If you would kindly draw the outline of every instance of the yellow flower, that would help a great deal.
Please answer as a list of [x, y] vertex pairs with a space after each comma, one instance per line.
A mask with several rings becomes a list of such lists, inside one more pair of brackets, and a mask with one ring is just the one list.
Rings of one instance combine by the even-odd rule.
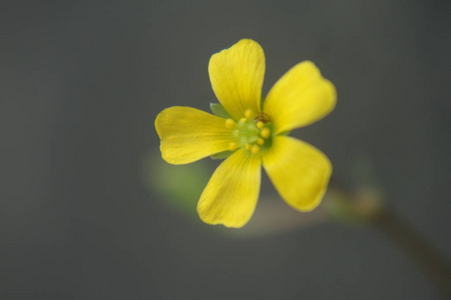
[[311, 61], [305, 61], [296, 65], [277, 81], [262, 103], [261, 93], [265, 70], [265, 58], [263, 50], [257, 42], [249, 39], [243, 39], [231, 47], [213, 55], [209, 63], [209, 74], [213, 90], [224, 111], [217, 116], [189, 107], [173, 107], [165, 109], [156, 117], [155, 124], [156, 130], [161, 140], [161, 150], [163, 159], [172, 164], [187, 164], [218, 153], [231, 153], [215, 171], [203, 192], [198, 203], [197, 209], [200, 217], [204, 222], [211, 224], [222, 224], [228, 227], [242, 227], [248, 222], [254, 212], [259, 195], [262, 165], [281, 197], [292, 207], [301, 211], [310, 211], [319, 204], [326, 190], [332, 170], [331, 163], [323, 153], [307, 143], [287, 136], [288, 132], [293, 129], [306, 126], [322, 118], [334, 109], [336, 101], [336, 91], [332, 83], [322, 77], [317, 67]]

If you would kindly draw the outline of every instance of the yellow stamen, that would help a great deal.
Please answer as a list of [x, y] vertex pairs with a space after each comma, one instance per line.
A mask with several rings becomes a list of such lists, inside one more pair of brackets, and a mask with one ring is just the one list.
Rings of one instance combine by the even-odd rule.
[[262, 145], [264, 145], [264, 140], [261, 138], [260, 137], [257, 141], [257, 144]]
[[251, 151], [252, 154], [256, 154], [258, 151], [259, 153], [260, 147], [256, 145], [253, 145], [250, 151]]
[[253, 147], [249, 144], [246, 144], [245, 147], [248, 151], [249, 150]]
[[248, 109], [244, 112], [246, 113], [244, 114], [247, 119], [249, 119], [253, 117], [254, 116], [254, 112], [250, 109]]
[[226, 127], [231, 129], [232, 128], [234, 127], [236, 123], [235, 122], [233, 119], [228, 118], [227, 120], [226, 118], [225, 125]]
[[238, 147], [237, 143], [233, 142], [232, 141], [229, 145], [229, 150], [232, 151], [236, 150]]
[[241, 123], [245, 123], [246, 122], [246, 118], [241, 118], [240, 121]]
[[262, 128], [260, 131], [260, 136], [265, 139], [268, 139], [266, 138], [270, 137], [271, 133], [270, 129], [269, 129], [265, 127], [266, 128]]
[[256, 128], [262, 129], [264, 127], [264, 123], [262, 121], [258, 121], [256, 125], [258, 127]]

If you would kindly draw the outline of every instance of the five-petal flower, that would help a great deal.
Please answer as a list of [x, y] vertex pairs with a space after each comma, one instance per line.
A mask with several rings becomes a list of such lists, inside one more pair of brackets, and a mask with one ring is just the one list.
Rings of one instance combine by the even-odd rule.
[[282, 198], [292, 207], [301, 211], [310, 211], [319, 204], [326, 190], [332, 170], [331, 163], [323, 153], [307, 143], [287, 136], [286, 133], [293, 129], [306, 126], [322, 118], [334, 109], [336, 101], [336, 91], [332, 83], [322, 77], [317, 67], [311, 61], [305, 61], [296, 65], [278, 80], [269, 92], [264, 102], [260, 101], [265, 69], [265, 58], [263, 50], [257, 42], [249, 39], [243, 39], [233, 46], [212, 56], [209, 65], [209, 73], [214, 93], [229, 117], [223, 118], [189, 107], [173, 107], [163, 110], [155, 119], [155, 126], [161, 141], [160, 148], [164, 159], [171, 164], [186, 164], [214, 154], [230, 151], [230, 155], [215, 171], [203, 192], [198, 203], [198, 212], [201, 219], [208, 224], [222, 224], [228, 227], [242, 227], [249, 221], [255, 209], [259, 195], [262, 165]]

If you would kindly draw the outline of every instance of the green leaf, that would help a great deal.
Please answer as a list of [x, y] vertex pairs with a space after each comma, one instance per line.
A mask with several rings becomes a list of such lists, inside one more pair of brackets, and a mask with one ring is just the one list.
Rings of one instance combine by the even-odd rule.
[[212, 171], [207, 161], [197, 161], [199, 162], [183, 165], [171, 165], [162, 160], [160, 155], [155, 155], [155, 153], [150, 153], [143, 159], [143, 168], [145, 183], [152, 193], [157, 192], [160, 196], [155, 198], [162, 200], [164, 204], [168, 204], [187, 215], [191, 216], [197, 220], [198, 218], [196, 210], [197, 202], [211, 175]]
[[234, 152], [230, 151], [225, 151], [221, 152], [214, 154], [210, 156], [213, 159], [222, 159], [226, 158], [232, 154]]
[[221, 104], [217, 103], [210, 103], [210, 108], [213, 114], [219, 117], [226, 118], [231, 118], [229, 114], [227, 112], [223, 107]]

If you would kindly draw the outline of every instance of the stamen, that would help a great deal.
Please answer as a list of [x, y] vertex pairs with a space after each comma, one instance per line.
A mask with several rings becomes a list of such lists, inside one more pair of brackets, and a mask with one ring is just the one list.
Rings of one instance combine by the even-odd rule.
[[227, 120], [226, 118], [225, 125], [226, 127], [231, 129], [232, 128], [235, 126], [236, 122], [232, 119], [228, 118]]
[[258, 151], [259, 153], [260, 147], [256, 145], [253, 145], [250, 151], [251, 151], [252, 154], [256, 154]]
[[236, 150], [238, 147], [237, 143], [233, 142], [232, 141], [229, 145], [229, 150], [232, 151]]
[[255, 154], [264, 149], [265, 145], [271, 144], [265, 140], [270, 138], [272, 134], [271, 128], [271, 124], [266, 124], [268, 119], [266, 115], [262, 112], [258, 113], [250, 109], [246, 109], [243, 117], [237, 120], [230, 118], [225, 119], [225, 126], [230, 129], [231, 129], [232, 139], [227, 148], [231, 151], [241, 148], [248, 150], [250, 153]]
[[269, 129], [265, 127], [261, 129], [260, 132], [260, 136], [265, 139], [269, 138], [271, 134], [271, 133], [270, 129]]
[[259, 112], [257, 116], [255, 118], [256, 121], [263, 121], [261, 122], [266, 123], [270, 122], [270, 119], [268, 115], [267, 115], [263, 112]]
[[246, 113], [244, 114], [247, 119], [249, 119], [253, 117], [254, 116], [254, 112], [250, 109], [248, 109], [244, 112]]

